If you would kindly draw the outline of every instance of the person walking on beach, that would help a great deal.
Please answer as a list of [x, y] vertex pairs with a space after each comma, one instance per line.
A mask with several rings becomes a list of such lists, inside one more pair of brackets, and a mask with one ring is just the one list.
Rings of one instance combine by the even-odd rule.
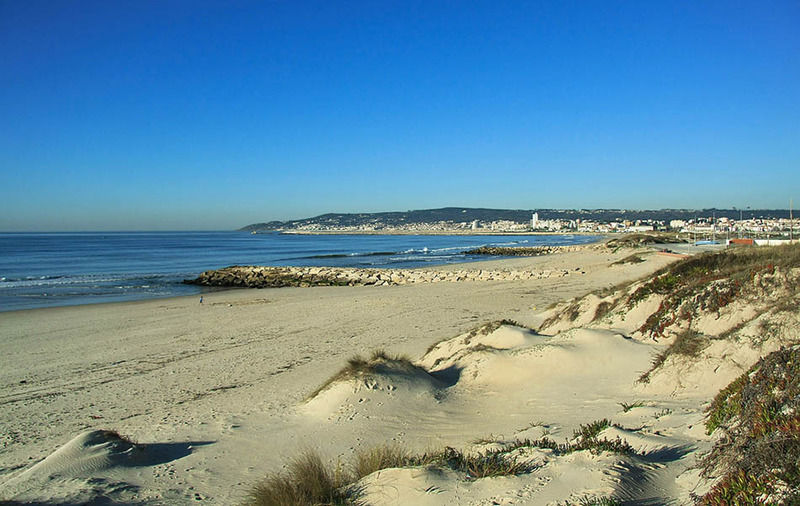
[[201, 296], [199, 302], [201, 305], [203, 302], [203, 296]]

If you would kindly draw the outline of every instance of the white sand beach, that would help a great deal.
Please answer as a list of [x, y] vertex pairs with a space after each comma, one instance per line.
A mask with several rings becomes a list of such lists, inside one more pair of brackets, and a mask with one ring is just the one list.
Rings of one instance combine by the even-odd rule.
[[[416, 452], [451, 446], [466, 451], [481, 447], [477, 441], [548, 437], [564, 442], [580, 425], [608, 417], [622, 426], [605, 428], [612, 439], [618, 436], [652, 456], [637, 463], [614, 455], [579, 452], [557, 458], [537, 449], [520, 450], [541, 469], [534, 473], [472, 481], [423, 469], [387, 469], [364, 478], [364, 502], [370, 504], [562, 504], [596, 496], [684, 498], [695, 486], [688, 450], [709, 444], [702, 427], [702, 404], [716, 392], [706, 387], [687, 396], [644, 390], [634, 380], [649, 367], [658, 344], [606, 329], [575, 329], [544, 336], [517, 326], [501, 325], [483, 333], [468, 332], [490, 322], [505, 319], [536, 328], [550, 304], [640, 278], [677, 259], [650, 252], [640, 264], [611, 265], [632, 251], [587, 247], [582, 251], [463, 265], [458, 268], [565, 269], [570, 275], [522, 281], [439, 283], [375, 287], [333, 287], [226, 290], [193, 297], [0, 313], [0, 500], [78, 503], [101, 499], [128, 504], [238, 504], [266, 473], [278, 471], [302, 450], [313, 449], [330, 462], [350, 462], [355, 451], [393, 443]], [[375, 349], [408, 356], [428, 374], [380, 375], [371, 385], [346, 380], [324, 389], [310, 401], [305, 400], [358, 353], [368, 357]], [[113, 430], [144, 446], [133, 447], [96, 430]], [[636, 409], [622, 409], [621, 404], [644, 400]]]

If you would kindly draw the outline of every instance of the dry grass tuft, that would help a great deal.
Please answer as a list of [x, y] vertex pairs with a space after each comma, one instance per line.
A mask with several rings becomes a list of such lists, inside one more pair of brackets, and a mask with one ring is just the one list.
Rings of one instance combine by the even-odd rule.
[[530, 465], [507, 455], [512, 449], [503, 448], [486, 452], [466, 453], [451, 447], [447, 447], [441, 451], [429, 452], [417, 455], [410, 455], [405, 451], [397, 447], [385, 446], [368, 451], [358, 456], [356, 466], [356, 475], [360, 477], [382, 469], [394, 467], [415, 467], [422, 466], [431, 467], [448, 468], [463, 474], [469, 481], [489, 477], [525, 474], [534, 470]]
[[397, 445], [386, 445], [373, 448], [369, 450], [357, 453], [354, 467], [356, 479], [360, 479], [374, 472], [384, 469], [406, 467], [412, 460], [409, 452]]
[[642, 258], [640, 254], [633, 254], [628, 256], [614, 262], [610, 265], [616, 265], [635, 264], [645, 262], [645, 258]]
[[608, 301], [603, 301], [597, 305], [596, 311], [592, 321], [596, 321], [601, 319], [607, 315], [611, 311], [613, 307], [613, 303]]
[[557, 455], [565, 455], [573, 452], [587, 450], [593, 453], [598, 454], [604, 451], [624, 455], [636, 455], [635, 449], [619, 438], [612, 440], [597, 438], [601, 431], [611, 426], [611, 422], [606, 419], [595, 421], [586, 425], [582, 425], [574, 433], [573, 437], [574, 441], [566, 441], [560, 444], [546, 436], [536, 440], [524, 439], [518, 439], [508, 443], [504, 443], [502, 448], [497, 451], [508, 452], [518, 448], [529, 447], [548, 449]]
[[142, 446], [135, 440], [130, 436], [120, 434], [120, 433], [115, 430], [102, 430], [101, 432], [103, 437], [108, 440], [112, 442], [123, 443], [135, 446]]
[[517, 475], [529, 473], [533, 470], [532, 466], [507, 455], [503, 450], [474, 454], [465, 454], [451, 447], [447, 447], [437, 457], [441, 465], [465, 474], [468, 479], [472, 480], [489, 477]]
[[590, 498], [582, 499], [578, 504], [581, 506], [619, 506], [621, 503], [612, 497], [601, 497], [597, 498]]
[[377, 372], [380, 367], [384, 365], [391, 365], [408, 371], [421, 369], [415, 365], [407, 355], [391, 355], [383, 350], [375, 350], [368, 359], [358, 355], [351, 357], [344, 368], [324, 382], [323, 384], [307, 397], [307, 400], [315, 397], [324, 390], [336, 382], [359, 378], [366, 378]]
[[618, 404], [622, 407], [624, 413], [628, 412], [632, 409], [645, 406], [646, 405], [644, 401], [638, 400], [631, 403], [627, 403], [623, 402]]
[[288, 469], [283, 473], [277, 473], [269, 476], [252, 489], [245, 504], [249, 506], [321, 505], [338, 505], [355, 504], [358, 491], [349, 486], [353, 482], [352, 477], [339, 472], [331, 472], [324, 464], [318, 454], [311, 452], [306, 452], [290, 463]]
[[500, 448], [476, 453], [465, 453], [449, 446], [442, 450], [414, 455], [397, 445], [385, 445], [357, 453], [352, 473], [343, 472], [340, 465], [333, 472], [326, 468], [319, 456], [312, 452], [306, 452], [291, 463], [285, 472], [271, 475], [252, 489], [245, 505], [252, 506], [293, 505], [331, 505], [358, 504], [358, 499], [363, 491], [354, 484], [374, 472], [390, 468], [417, 467], [449, 468], [459, 473], [468, 481], [489, 477], [519, 475], [533, 472], [537, 466], [510, 454], [520, 448], [546, 448], [558, 456], [585, 449], [597, 454], [604, 451], [629, 455], [636, 454], [632, 447], [618, 438], [612, 441], [597, 438], [600, 432], [611, 425], [610, 420], [604, 419], [581, 426], [575, 433], [575, 441], [560, 444], [546, 437], [536, 440], [525, 439], [508, 442], [493, 441]]
[[603, 420], [598, 420], [586, 425], [580, 425], [578, 430], [574, 431], [573, 437], [582, 440], [594, 439], [605, 429], [611, 426], [611, 422], [607, 419], [601, 419]]
[[354, 484], [364, 477], [382, 469], [419, 466], [446, 467], [463, 474], [468, 481], [488, 477], [524, 474], [533, 471], [532, 466], [507, 455], [508, 449], [475, 454], [467, 454], [448, 446], [444, 450], [411, 456], [407, 451], [396, 445], [385, 445], [357, 454], [353, 473], [344, 472], [340, 465], [333, 471], [329, 470], [315, 452], [306, 452], [290, 463], [286, 471], [270, 475], [251, 490], [245, 506], [326, 505], [355, 505], [363, 491]]
[[499, 351], [502, 349], [492, 346], [480, 343], [468, 348], [472, 352], [492, 352]]
[[[580, 315], [581, 309], [581, 300], [572, 300], [570, 303], [563, 307], [561, 311], [556, 312], [542, 322], [537, 331], [542, 331], [567, 318], [570, 322], [574, 322]], [[557, 303], [554, 307], [559, 307]]]
[[703, 350], [707, 348], [711, 341], [708, 337], [691, 329], [687, 329], [676, 336], [672, 344], [664, 350], [656, 355], [651, 364], [651, 368], [639, 377], [638, 382], [643, 383], [648, 383], [653, 372], [664, 364], [669, 357], [676, 355], [693, 358], [699, 357]]
[[[513, 320], [507, 319], [502, 319], [482, 324], [472, 329], [466, 334], [465, 339], [466, 344], [469, 344], [474, 337], [481, 335], [485, 336], [490, 334], [499, 328], [504, 325], [514, 326], [527, 329], [527, 327]], [[435, 342], [428, 347], [425, 354], [432, 352], [442, 342], [450, 340], [452, 338], [448, 338], [443, 340]]]

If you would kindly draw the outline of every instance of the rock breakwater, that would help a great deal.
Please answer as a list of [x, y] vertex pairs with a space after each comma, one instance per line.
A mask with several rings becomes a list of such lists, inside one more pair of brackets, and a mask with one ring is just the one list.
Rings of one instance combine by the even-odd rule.
[[572, 246], [547, 246], [525, 247], [502, 247], [484, 246], [463, 252], [464, 254], [471, 255], [515, 256], [537, 256], [555, 253], [570, 252], [586, 249], [586, 245], [576, 245]]
[[515, 270], [465, 270], [443, 271], [408, 269], [372, 269], [313, 267], [232, 266], [220, 269], [205, 271], [194, 280], [185, 280], [184, 283], [207, 286], [265, 288], [327, 286], [389, 286], [419, 283], [482, 281], [507, 281], [562, 277], [571, 274], [566, 270], [547, 270], [537, 271]]

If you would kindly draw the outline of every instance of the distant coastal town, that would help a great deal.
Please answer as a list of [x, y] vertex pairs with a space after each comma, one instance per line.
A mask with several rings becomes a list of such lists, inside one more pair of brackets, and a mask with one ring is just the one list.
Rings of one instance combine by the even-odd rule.
[[441, 209], [400, 213], [330, 214], [295, 221], [261, 223], [242, 228], [253, 233], [273, 232], [322, 234], [351, 233], [374, 234], [516, 234], [561, 233], [611, 234], [619, 233], [673, 232], [688, 239], [760, 238], [767, 239], [797, 238], [800, 233], [800, 223], [793, 219], [792, 210], [701, 210], [627, 211], [623, 210], [521, 211], [446, 208]]

